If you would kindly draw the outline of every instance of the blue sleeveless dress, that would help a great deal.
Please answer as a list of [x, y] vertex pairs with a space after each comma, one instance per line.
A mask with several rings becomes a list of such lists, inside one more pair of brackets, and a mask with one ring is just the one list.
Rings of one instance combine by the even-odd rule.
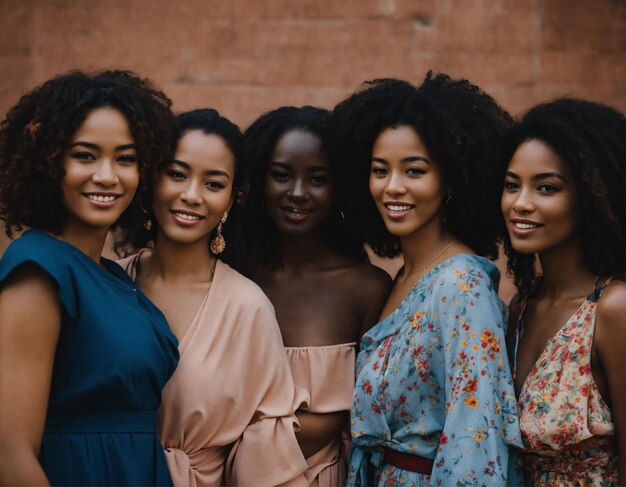
[[101, 258], [102, 267], [78, 249], [41, 231], [29, 230], [10, 245], [0, 261], [0, 284], [23, 263], [33, 263], [51, 276], [58, 286], [58, 296], [63, 308], [61, 331], [55, 355], [47, 417], [40, 453], [40, 461], [51, 485], [172, 485], [163, 451], [156, 433], [156, 410], [160, 404], [161, 390], [174, 371], [178, 362], [177, 340], [170, 330], [164, 316], [115, 262]]

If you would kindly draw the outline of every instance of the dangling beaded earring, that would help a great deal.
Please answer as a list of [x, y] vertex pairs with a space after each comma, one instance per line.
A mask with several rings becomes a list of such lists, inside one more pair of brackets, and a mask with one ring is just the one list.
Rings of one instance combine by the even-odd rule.
[[[143, 224], [144, 228], [148, 231], [150, 231], [153, 225], [153, 223], [150, 217], [148, 216], [146, 220], [145, 220]], [[145, 215], [148, 215], [148, 213], [146, 209], [142, 206], [141, 208]]]
[[210, 247], [211, 252], [216, 255], [222, 253], [226, 247], [226, 243], [225, 239], [222, 234], [223, 224], [227, 221], [228, 215], [228, 211], [226, 211], [217, 228], [217, 233], [215, 237], [211, 242]]

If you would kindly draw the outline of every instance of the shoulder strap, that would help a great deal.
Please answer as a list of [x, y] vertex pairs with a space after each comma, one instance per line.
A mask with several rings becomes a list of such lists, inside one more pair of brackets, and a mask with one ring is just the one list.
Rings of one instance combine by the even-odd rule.
[[593, 292], [594, 300], [597, 302], [600, 298], [605, 287], [613, 280], [615, 276], [611, 276], [607, 279], [599, 286], [598, 285], [601, 276], [597, 276], [596, 280], [595, 280]]

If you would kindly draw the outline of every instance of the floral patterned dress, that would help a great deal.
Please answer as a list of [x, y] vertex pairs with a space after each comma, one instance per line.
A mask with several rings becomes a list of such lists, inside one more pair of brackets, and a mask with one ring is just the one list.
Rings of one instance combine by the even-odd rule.
[[[348, 485], [361, 486], [491, 485], [503, 486], [509, 473], [509, 446], [522, 447], [513, 384], [504, 346], [504, 330], [507, 309], [497, 295], [499, 271], [489, 260], [474, 255], [458, 254], [444, 261], [421, 278], [395, 311], [375, 326], [363, 337], [357, 363], [357, 378], [352, 411], [352, 447]], [[383, 447], [435, 460], [431, 476], [401, 469], [383, 462]]]
[[[569, 486], [604, 486], [617, 485], [617, 454], [613, 445], [614, 426], [609, 408], [602, 398], [591, 372], [591, 348], [594, 332], [597, 303], [601, 293], [601, 289], [587, 297], [575, 313], [547, 344], [522, 386], [519, 397], [520, 423], [524, 445], [523, 464], [528, 476], [536, 487]], [[514, 347], [510, 347], [515, 365], [517, 345], [523, 329], [523, 313], [527, 303], [522, 303]]]

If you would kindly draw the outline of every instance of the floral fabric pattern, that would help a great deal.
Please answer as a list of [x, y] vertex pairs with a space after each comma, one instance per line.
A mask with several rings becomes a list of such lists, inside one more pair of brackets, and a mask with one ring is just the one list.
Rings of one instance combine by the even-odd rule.
[[[608, 486], [617, 484], [617, 455], [613, 447], [614, 426], [611, 419], [610, 410], [602, 398], [592, 376], [590, 363], [597, 299], [591, 294], [557, 334], [551, 338], [523, 384], [519, 397], [520, 423], [524, 445], [523, 464], [534, 486]], [[525, 302], [520, 313], [517, 334], [521, 333], [523, 326], [522, 318], [525, 307]], [[516, 347], [511, 347], [512, 352], [516, 352]]]
[[[522, 446], [513, 385], [504, 345], [504, 325], [506, 321], [506, 308], [497, 295], [499, 272], [491, 262], [479, 256], [460, 254], [447, 259], [424, 276], [411, 290], [397, 309], [363, 336], [357, 363], [357, 378], [352, 411], [352, 447], [348, 485], [361, 486], [427, 486], [504, 485], [509, 474], [509, 446]], [[432, 475], [411, 472], [383, 463], [383, 447], [434, 460]]]

